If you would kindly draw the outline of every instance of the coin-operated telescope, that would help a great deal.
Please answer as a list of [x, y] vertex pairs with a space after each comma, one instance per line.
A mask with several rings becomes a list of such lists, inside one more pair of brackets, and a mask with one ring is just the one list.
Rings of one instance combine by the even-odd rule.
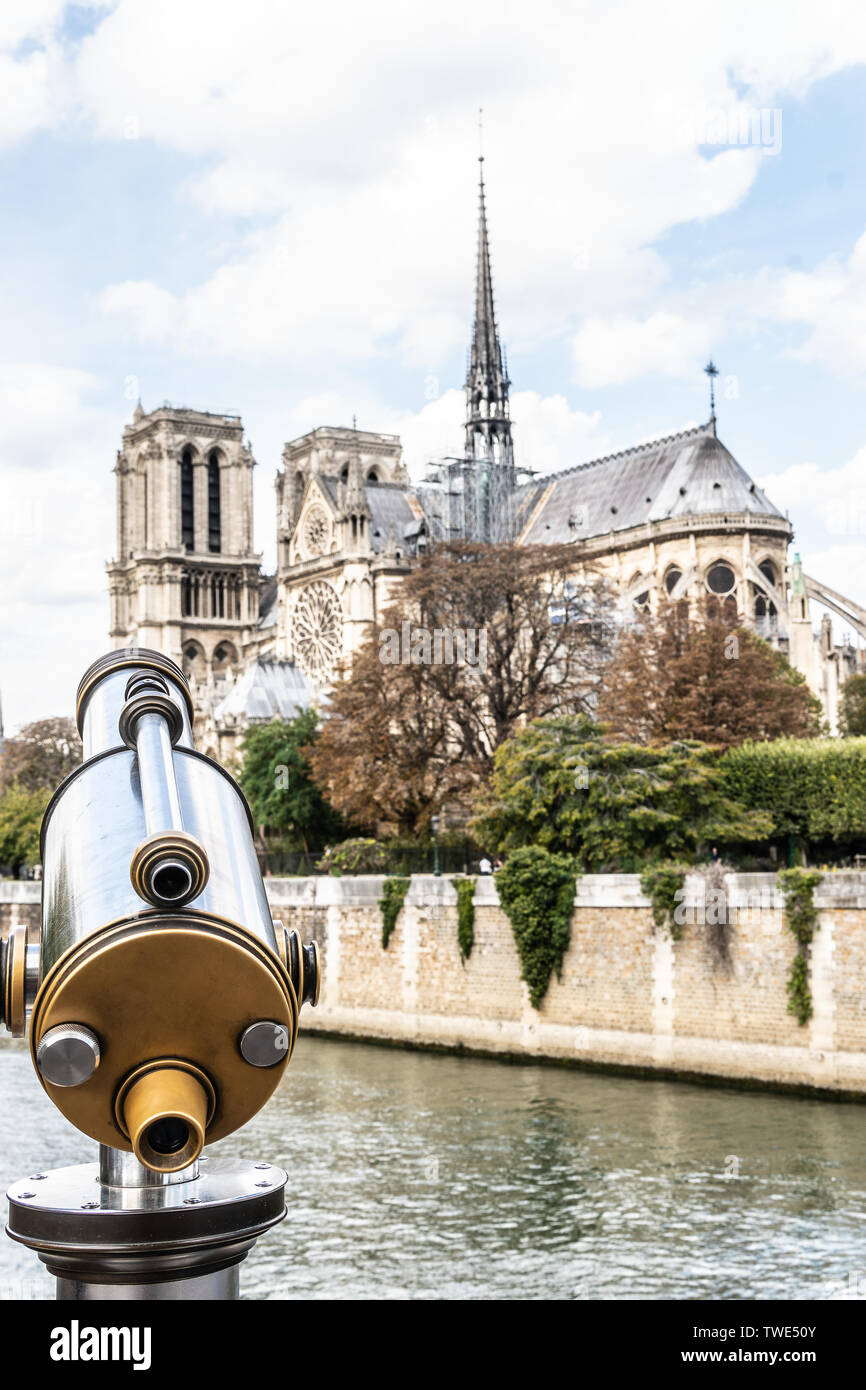
[[285, 1172], [265, 1162], [246, 1163], [202, 1155], [203, 1145], [235, 1132], [267, 1102], [283, 1076], [297, 1037], [300, 1006], [317, 1002], [320, 976], [316, 945], [306, 946], [272, 919], [254, 847], [251, 815], [239, 787], [222, 767], [193, 748], [191, 692], [179, 667], [159, 652], [127, 648], [95, 661], [80, 683], [76, 711], [85, 760], [57, 789], [45, 813], [41, 834], [43, 873], [41, 942], [28, 944], [25, 928], [13, 928], [0, 956], [0, 1010], [6, 1029], [21, 1037], [29, 1024], [30, 1052], [41, 1083], [58, 1110], [99, 1145], [98, 1163], [33, 1174], [10, 1189], [9, 1235], [35, 1250], [56, 1279], [60, 1298], [236, 1298], [239, 1264], [260, 1235], [285, 1216]]

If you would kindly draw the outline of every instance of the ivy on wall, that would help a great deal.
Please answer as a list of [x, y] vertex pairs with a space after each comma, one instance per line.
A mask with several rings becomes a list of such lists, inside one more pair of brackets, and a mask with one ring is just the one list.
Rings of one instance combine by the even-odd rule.
[[682, 935], [682, 927], [675, 921], [675, 910], [681, 899], [680, 895], [683, 888], [687, 869], [675, 863], [663, 862], [651, 865], [644, 869], [640, 877], [641, 892], [651, 900], [653, 921], [658, 929], [667, 928], [672, 939], [679, 940]]
[[382, 915], [382, 949], [387, 949], [390, 938], [393, 932], [411, 882], [410, 877], [396, 876], [385, 879], [383, 890], [383, 895], [378, 904]]
[[569, 945], [576, 884], [579, 872], [571, 855], [551, 853], [537, 845], [516, 849], [495, 877], [500, 902], [510, 921], [521, 964], [522, 979], [528, 984], [532, 1006], [538, 1008], [547, 991], [552, 971], [561, 979], [563, 960]]
[[457, 893], [457, 914], [458, 920], [457, 941], [462, 963], [466, 961], [471, 953], [474, 942], [474, 897], [476, 882], [474, 877], [467, 878], [453, 878], [451, 882]]
[[788, 1011], [796, 1017], [800, 1026], [805, 1025], [813, 1015], [813, 1005], [808, 972], [809, 947], [818, 923], [818, 914], [814, 902], [814, 890], [824, 877], [820, 872], [798, 868], [790, 868], [779, 873], [778, 880], [785, 900], [787, 925], [798, 944], [798, 950], [791, 967], [787, 981]]

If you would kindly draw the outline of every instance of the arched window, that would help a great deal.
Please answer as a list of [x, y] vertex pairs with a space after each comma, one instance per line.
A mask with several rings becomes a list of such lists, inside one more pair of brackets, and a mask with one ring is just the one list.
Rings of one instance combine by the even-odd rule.
[[677, 565], [671, 565], [665, 574], [664, 579], [664, 585], [668, 594], [671, 594], [682, 577], [682, 571]]
[[776, 583], [776, 575], [773, 565], [768, 561], [763, 561], [759, 566], [759, 570], [767, 579], [771, 585], [775, 587]]
[[[650, 598], [649, 587], [645, 590], [639, 591], [632, 599], [634, 608], [638, 611], [648, 611], [650, 604]], [[636, 572], [632, 577], [628, 586], [629, 591], [633, 592], [635, 588], [640, 585], [644, 578], [641, 572]]]
[[203, 680], [206, 674], [206, 663], [204, 653], [199, 644], [194, 642], [189, 642], [183, 649], [183, 668], [185, 674], [198, 680]]
[[378, 473], [375, 469], [371, 469], [367, 476], [367, 482], [371, 484], [377, 484], [379, 481]]
[[[777, 616], [777, 609], [771, 598], [754, 583], [752, 589], [754, 597], [754, 617], [759, 620], [759, 630], [771, 631], [775, 629], [775, 620]], [[758, 568], [762, 575], [768, 580], [769, 584], [775, 587], [776, 581], [775, 571], [770, 561], [763, 561]]]
[[187, 446], [183, 451], [181, 458], [180, 473], [181, 497], [181, 538], [182, 546], [188, 551], [192, 551], [194, 547], [194, 514], [193, 491], [193, 456], [191, 447]]
[[218, 452], [214, 451], [209, 455], [208, 466], [208, 518], [209, 552], [219, 552], [221, 548], [220, 472]]

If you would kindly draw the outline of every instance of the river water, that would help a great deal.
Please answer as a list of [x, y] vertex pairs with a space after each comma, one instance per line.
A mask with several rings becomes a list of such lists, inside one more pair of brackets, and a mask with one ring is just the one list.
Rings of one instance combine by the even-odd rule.
[[[866, 1106], [453, 1057], [302, 1036], [278, 1095], [246, 1128], [211, 1151], [274, 1162], [289, 1171], [289, 1218], [262, 1240], [242, 1267], [243, 1296], [272, 1299], [315, 1298], [818, 1299], [866, 1296]], [[94, 1160], [94, 1146], [65, 1122], [40, 1090], [23, 1043], [0, 1045], [0, 1175], [4, 1184], [44, 1167]], [[0, 1298], [51, 1297], [53, 1286], [34, 1254], [0, 1236]]]

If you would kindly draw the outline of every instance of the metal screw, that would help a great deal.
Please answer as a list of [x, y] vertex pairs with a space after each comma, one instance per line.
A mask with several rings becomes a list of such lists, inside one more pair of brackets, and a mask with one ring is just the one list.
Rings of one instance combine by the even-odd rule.
[[99, 1208], [100, 1204], [94, 1201], [89, 1201], [81, 1204], [83, 1209], [90, 1210]]
[[272, 1185], [270, 1181], [264, 1180], [266, 1181], [258, 1181], [255, 1185], [260, 1188], [268, 1188]]
[[47, 1178], [47, 1174], [43, 1173], [39, 1173], [30, 1175], [30, 1181], [36, 1181], [44, 1180]]
[[257, 1170], [268, 1170], [272, 1166], [267, 1163], [262, 1162], [254, 1165]]
[[200, 1199], [196, 1197], [192, 1197], [184, 1200], [184, 1205], [193, 1205], [202, 1203]]
[[19, 1199], [27, 1199], [35, 1197], [36, 1194], [33, 1192], [24, 1192], [19, 1194]]

